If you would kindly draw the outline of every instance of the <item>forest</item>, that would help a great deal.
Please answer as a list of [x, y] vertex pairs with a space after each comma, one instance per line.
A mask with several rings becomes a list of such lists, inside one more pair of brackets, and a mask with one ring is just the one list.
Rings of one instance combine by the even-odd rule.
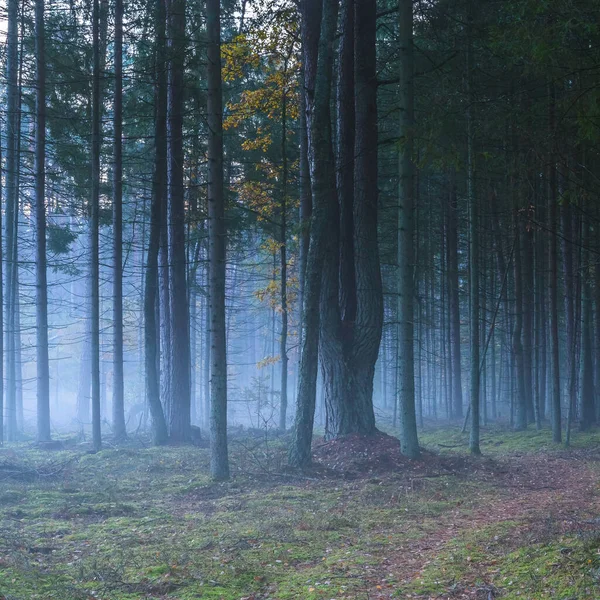
[[600, 590], [600, 0], [0, 0], [0, 600], [191, 600], [382, 599], [386, 598], [599, 600]]

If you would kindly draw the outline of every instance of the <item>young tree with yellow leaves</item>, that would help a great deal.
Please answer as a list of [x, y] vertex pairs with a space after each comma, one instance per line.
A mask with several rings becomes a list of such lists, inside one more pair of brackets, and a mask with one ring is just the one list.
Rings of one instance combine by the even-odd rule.
[[275, 293], [276, 268], [273, 274], [273, 281], [262, 295], [270, 297], [271, 307], [281, 315], [281, 330], [279, 344], [279, 359], [281, 363], [279, 430], [286, 430], [288, 399], [288, 342], [290, 302], [289, 285], [289, 246], [290, 236], [289, 217], [290, 209], [294, 207], [289, 188], [291, 164], [289, 146], [298, 117], [299, 102], [297, 84], [299, 70], [297, 29], [293, 5], [282, 6], [268, 27], [251, 28], [240, 34], [224, 49], [225, 61], [223, 76], [228, 81], [243, 79], [246, 67], [262, 75], [259, 85], [252, 89], [245, 89], [237, 102], [230, 102], [227, 107], [229, 113], [224, 122], [225, 129], [239, 128], [246, 123], [258, 123], [241, 144], [243, 150], [261, 154], [257, 167], [258, 180], [245, 179], [238, 184], [239, 199], [257, 215], [259, 221], [265, 224], [270, 236], [264, 247], [276, 258], [279, 254], [279, 283], [276, 300]]

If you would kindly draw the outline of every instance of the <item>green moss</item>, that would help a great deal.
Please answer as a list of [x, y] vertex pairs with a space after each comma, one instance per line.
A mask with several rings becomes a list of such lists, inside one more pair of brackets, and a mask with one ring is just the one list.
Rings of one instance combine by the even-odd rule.
[[[142, 597], [236, 599], [256, 593], [280, 600], [367, 597], [391, 550], [434, 535], [456, 518], [465, 521], [471, 511], [487, 502], [498, 502], [504, 492], [489, 481], [450, 474], [430, 479], [420, 478], [417, 487], [403, 473], [362, 481], [300, 480], [278, 484], [238, 473], [233, 481], [214, 485], [207, 476], [208, 452], [202, 448], [108, 449], [95, 455], [80, 455], [70, 451], [52, 454], [52, 461], [67, 464], [55, 477], [12, 483], [0, 493], [0, 593], [21, 600], [87, 600], [93, 591], [101, 600], [134, 600]], [[533, 586], [549, 585], [564, 597], [586, 598], [585, 587], [600, 567], [587, 562], [594, 551], [576, 540], [565, 540], [547, 547], [518, 548], [506, 542], [520, 523], [507, 522], [490, 527], [470, 530], [449, 541], [411, 583], [397, 587], [397, 594], [440, 595], [458, 585], [476, 584], [480, 576], [513, 598], [531, 581]], [[447, 430], [425, 440], [432, 448], [435, 439], [442, 444], [467, 443], [457, 431]], [[34, 469], [48, 464], [48, 456], [33, 449], [23, 451], [23, 461]], [[522, 434], [500, 432], [501, 447], [524, 448]], [[527, 432], [536, 439], [531, 446], [538, 450], [548, 432]], [[586, 570], [581, 581], [574, 579], [582, 564]], [[546, 566], [547, 561], [561, 565], [554, 571]], [[575, 548], [565, 554], [560, 544]], [[442, 452], [455, 452], [440, 445]]]

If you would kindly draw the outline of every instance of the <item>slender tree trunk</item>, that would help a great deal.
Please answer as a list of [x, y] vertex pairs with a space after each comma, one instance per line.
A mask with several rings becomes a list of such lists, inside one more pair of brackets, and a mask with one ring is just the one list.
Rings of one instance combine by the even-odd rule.
[[169, 222], [168, 231], [170, 294], [170, 318], [171, 336], [170, 343], [171, 411], [169, 418], [171, 440], [181, 443], [190, 439], [190, 362], [189, 313], [186, 274], [186, 253], [183, 169], [184, 163], [183, 135], [184, 87], [184, 63], [186, 42], [185, 23], [185, 0], [170, 0], [167, 23], [168, 39], [168, 89], [167, 112], [167, 189]]
[[470, 372], [470, 400], [471, 412], [470, 449], [472, 454], [477, 455], [481, 454], [479, 445], [480, 431], [480, 341], [479, 309], [480, 305], [479, 274], [480, 263], [479, 252], [479, 212], [475, 189], [473, 157], [473, 122], [471, 105], [473, 96], [471, 77], [472, 61], [471, 34], [470, 31], [467, 49], [467, 93], [468, 97], [467, 120], [467, 194], [470, 210], [470, 250], [469, 255], [470, 277], [469, 287], [470, 307], [470, 341], [471, 349]]
[[[515, 430], [525, 430], [527, 427], [527, 410], [524, 354], [522, 341], [523, 337], [523, 297], [522, 286], [523, 280], [522, 276], [521, 225], [519, 208], [515, 199], [513, 210], [513, 221], [516, 241], [515, 246], [514, 271], [515, 299], [515, 316], [513, 334], [513, 351], [515, 359], [517, 391], [516, 415]], [[513, 192], [515, 192], [514, 185], [513, 186]]]
[[[300, 189], [299, 210], [300, 229], [299, 238], [299, 258], [298, 277], [299, 281], [298, 310], [299, 314], [298, 323], [298, 340], [299, 348], [303, 347], [303, 312], [306, 268], [310, 238], [310, 224], [312, 212], [312, 199], [308, 153], [307, 115], [306, 108], [306, 94], [301, 90], [300, 97], [299, 132], [300, 143], [299, 176]], [[304, 67], [301, 74], [303, 86], [304, 76]]]
[[229, 469], [227, 439], [227, 371], [225, 305], [226, 252], [225, 209], [223, 161], [221, 58], [221, 39], [220, 6], [219, 0], [207, 0], [208, 64], [208, 120], [209, 138], [208, 142], [209, 184], [208, 196], [209, 202], [210, 280], [209, 284], [211, 325], [211, 474], [214, 479], [225, 479], [229, 477]]
[[453, 401], [451, 414], [454, 419], [462, 419], [463, 413], [462, 375], [461, 352], [460, 309], [458, 263], [458, 198], [456, 184], [456, 172], [451, 174], [451, 185], [448, 215], [448, 275], [449, 297], [450, 343], [451, 349], [453, 389], [452, 395]]
[[113, 116], [114, 142], [113, 149], [113, 397], [112, 401], [113, 423], [113, 433], [116, 440], [123, 440], [126, 436], [124, 405], [123, 344], [123, 258], [122, 254], [123, 236], [123, 207], [122, 200], [123, 192], [122, 179], [123, 175], [122, 154], [122, 119], [123, 107], [122, 103], [123, 89], [122, 69], [123, 65], [123, 0], [115, 0], [115, 27], [114, 44], [115, 82]]
[[400, 172], [399, 183], [398, 244], [398, 360], [400, 436], [402, 454], [416, 459], [420, 453], [418, 439], [415, 405], [414, 340], [415, 257], [414, 248], [414, 169], [412, 156], [414, 144], [414, 90], [413, 5], [412, 0], [400, 0], [399, 26], [400, 36], [400, 134], [403, 140], [400, 152], [399, 165]]
[[[0, 448], [4, 442], [4, 352], [4, 314], [3, 309], [4, 303], [3, 262], [2, 225], [2, 212], [0, 209]], [[3, 189], [1, 173], [2, 157], [2, 145], [0, 142], [0, 207], [2, 206], [3, 194]], [[1, 137], [1, 129], [0, 131], [0, 139]]]
[[[592, 301], [590, 255], [586, 250], [584, 258], [585, 262], [582, 266], [582, 302], [581, 361], [580, 409], [580, 431], [587, 431], [594, 422], [594, 392], [592, 346]], [[589, 247], [591, 242], [591, 233], [589, 223], [583, 223], [584, 228], [582, 244], [584, 248]]]
[[11, 302], [14, 283], [13, 273], [16, 268], [14, 257], [14, 222], [16, 218], [18, 202], [18, 178], [17, 174], [19, 161], [18, 143], [19, 131], [18, 38], [18, 0], [10, 0], [7, 5], [8, 12], [7, 37], [7, 127], [6, 136], [7, 140], [6, 163], [6, 235], [7, 257], [6, 350], [7, 381], [6, 410], [6, 436], [8, 441], [14, 441], [17, 433], [17, 416], [15, 378], [14, 372], [15, 366], [14, 338], [15, 322], [14, 307]]
[[[535, 233], [535, 246], [536, 260], [535, 285], [536, 307], [535, 322], [536, 374], [537, 381], [535, 402], [536, 408], [536, 428], [540, 430], [545, 417], [546, 395], [546, 303], [545, 299], [546, 293], [546, 278], [545, 231], [538, 227]], [[545, 201], [539, 189], [536, 201], [536, 217], [541, 224], [546, 222]]]
[[153, 436], [155, 445], [165, 444], [168, 437], [168, 428], [160, 398], [160, 366], [158, 314], [159, 298], [159, 252], [161, 231], [164, 227], [162, 209], [166, 201], [167, 160], [166, 123], [167, 101], [167, 82], [165, 52], [165, 33], [166, 11], [165, 0], [156, 0], [156, 18], [155, 111], [155, 149], [148, 257], [146, 263], [146, 272], [144, 298], [144, 333], [145, 355], [146, 392], [152, 420]]
[[100, 118], [101, 114], [100, 101], [100, 79], [99, 0], [93, 0], [93, 14], [92, 19], [93, 37], [92, 41], [93, 47], [92, 115], [92, 146], [91, 150], [92, 172], [91, 217], [90, 229], [91, 295], [91, 389], [93, 449], [98, 452], [101, 448], [100, 379], [100, 317], [99, 276], [99, 197], [100, 175]]
[[[559, 318], [558, 310], [558, 200], [555, 158], [551, 153], [549, 168], [549, 206], [551, 236], [550, 247], [550, 307], [551, 326], [552, 399], [552, 422], [553, 442], [558, 443], [562, 441], [560, 382], [560, 368], [558, 322]], [[550, 106], [549, 110], [550, 134], [555, 136], [555, 90], [552, 83], [550, 89]]]
[[281, 215], [280, 234], [280, 271], [281, 285], [280, 290], [281, 312], [281, 328], [280, 345], [281, 367], [279, 429], [284, 432], [286, 428], [288, 399], [288, 356], [287, 349], [288, 327], [287, 271], [287, 216], [288, 172], [287, 149], [287, 94], [286, 83], [284, 83], [282, 91], [281, 117], [282, 129], [281, 149], [282, 153]]
[[45, 128], [46, 124], [45, 87], [45, 51], [44, 0], [35, 0], [36, 79], [36, 119], [35, 142], [35, 214], [36, 236], [36, 329], [37, 405], [37, 438], [41, 443], [51, 439], [50, 417], [48, 338], [47, 287], [46, 260], [46, 221], [45, 198]]
[[338, 0], [306, 0], [302, 6], [302, 29], [307, 119], [308, 147], [313, 208], [311, 216], [310, 237], [305, 274], [303, 308], [303, 338], [294, 431], [288, 459], [292, 466], [303, 467], [311, 463], [311, 448], [316, 398], [318, 365], [320, 318], [319, 308], [324, 257], [328, 233], [327, 209], [331, 192], [335, 187], [334, 162], [330, 126], [330, 105], [334, 39], [337, 21]]

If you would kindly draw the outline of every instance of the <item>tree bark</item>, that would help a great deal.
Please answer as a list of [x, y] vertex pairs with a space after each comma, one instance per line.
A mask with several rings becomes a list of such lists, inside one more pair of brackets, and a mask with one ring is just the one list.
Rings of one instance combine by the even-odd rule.
[[282, 89], [281, 117], [282, 129], [281, 147], [282, 157], [281, 192], [280, 255], [280, 278], [281, 324], [280, 347], [281, 365], [279, 427], [280, 431], [285, 431], [287, 422], [288, 390], [288, 355], [287, 351], [288, 331], [288, 308], [287, 285], [287, 244], [288, 170], [287, 147], [287, 91], [285, 82]]
[[481, 453], [479, 443], [480, 431], [480, 336], [479, 311], [480, 307], [479, 272], [479, 210], [475, 189], [473, 154], [473, 123], [471, 103], [473, 99], [471, 79], [472, 75], [471, 16], [469, 13], [469, 36], [467, 48], [467, 94], [468, 98], [467, 119], [467, 194], [470, 210], [470, 248], [469, 257], [470, 277], [469, 286], [470, 308], [470, 343], [471, 347], [470, 368], [470, 389], [471, 425], [469, 446], [472, 454], [477, 455]]
[[[562, 441], [561, 419], [560, 372], [558, 323], [559, 318], [558, 311], [558, 210], [557, 178], [555, 158], [551, 151], [549, 165], [549, 206], [551, 239], [550, 244], [550, 307], [551, 325], [552, 397], [552, 424], [553, 440], [556, 444]], [[553, 84], [550, 84], [550, 93], [549, 121], [551, 137], [555, 135], [555, 89]]]
[[288, 457], [290, 464], [297, 467], [307, 466], [311, 461], [311, 447], [316, 398], [319, 345], [320, 315], [319, 309], [325, 249], [329, 231], [328, 222], [329, 195], [335, 188], [335, 170], [331, 135], [330, 106], [333, 57], [333, 42], [336, 30], [338, 6], [338, 0], [306, 0], [302, 5], [302, 32], [307, 120], [308, 152], [313, 206], [310, 229], [310, 237], [305, 274], [303, 308], [303, 332], [295, 424]]
[[155, 149], [150, 227], [144, 298], [144, 329], [146, 392], [152, 420], [153, 438], [156, 445], [165, 444], [168, 438], [168, 429], [160, 397], [160, 370], [158, 313], [159, 299], [159, 252], [161, 231], [164, 227], [162, 208], [166, 202], [167, 161], [166, 125], [167, 83], [165, 52], [165, 31], [166, 11], [165, 0], [156, 0], [156, 10], [155, 109]]
[[[414, 144], [414, 88], [413, 5], [412, 0], [401, 0], [399, 18], [400, 48], [400, 134], [403, 141], [400, 151], [399, 166], [398, 257], [398, 356], [399, 408], [401, 452], [407, 456], [415, 458], [419, 456], [419, 448], [415, 407], [414, 338], [415, 259], [414, 248], [414, 169], [412, 156]], [[455, 390], [455, 399], [460, 397]], [[456, 355], [460, 358], [460, 349]]]
[[5, 412], [6, 416], [6, 437], [8, 441], [15, 441], [17, 433], [17, 418], [15, 368], [15, 313], [12, 301], [14, 282], [14, 272], [17, 267], [14, 258], [14, 227], [17, 216], [18, 198], [18, 183], [19, 153], [18, 149], [19, 127], [18, 42], [18, 0], [10, 0], [7, 5], [8, 12], [7, 37], [7, 116], [6, 185], [6, 237], [7, 257], [6, 347], [7, 387]]
[[114, 56], [115, 82], [113, 116], [114, 143], [113, 148], [113, 391], [112, 408], [113, 433], [116, 440], [123, 440], [126, 436], [126, 430], [124, 408], [123, 340], [123, 254], [122, 250], [123, 240], [123, 194], [122, 135], [123, 127], [122, 123], [123, 109], [122, 101], [123, 91], [122, 69], [123, 65], [123, 0], [115, 0], [115, 13]]
[[100, 175], [100, 119], [101, 115], [100, 80], [99, 0], [93, 0], [92, 32], [93, 56], [92, 105], [92, 146], [91, 150], [92, 172], [90, 241], [90, 251], [91, 309], [91, 393], [92, 415], [92, 440], [94, 451], [100, 451], [102, 443], [101, 434], [100, 388], [100, 316], [99, 281], [99, 197]]
[[208, 198], [209, 210], [209, 236], [210, 250], [209, 275], [211, 338], [211, 474], [214, 479], [220, 480], [229, 478], [229, 469], [227, 439], [227, 367], [225, 301], [226, 259], [226, 238], [223, 158], [221, 59], [221, 39], [220, 6], [219, 0], [207, 0], [208, 66], [208, 123], [209, 135], [208, 146], [209, 180]]
[[49, 379], [47, 289], [46, 256], [46, 220], [45, 199], [46, 111], [45, 84], [46, 80], [45, 67], [45, 38], [44, 15], [44, 0], [35, 1], [36, 90], [35, 167], [35, 216], [36, 250], [36, 330], [37, 404], [37, 439], [41, 442], [49, 441], [51, 437], [50, 418]]
[[171, 411], [169, 417], [170, 437], [173, 442], [184, 442], [190, 439], [190, 361], [189, 312], [186, 273], [185, 203], [183, 179], [184, 156], [183, 141], [184, 83], [184, 64], [186, 43], [185, 20], [185, 0], [170, 0], [167, 20], [168, 42], [167, 150], [167, 189], [169, 222], [168, 231], [170, 294], [170, 322], [171, 332], [170, 345]]

